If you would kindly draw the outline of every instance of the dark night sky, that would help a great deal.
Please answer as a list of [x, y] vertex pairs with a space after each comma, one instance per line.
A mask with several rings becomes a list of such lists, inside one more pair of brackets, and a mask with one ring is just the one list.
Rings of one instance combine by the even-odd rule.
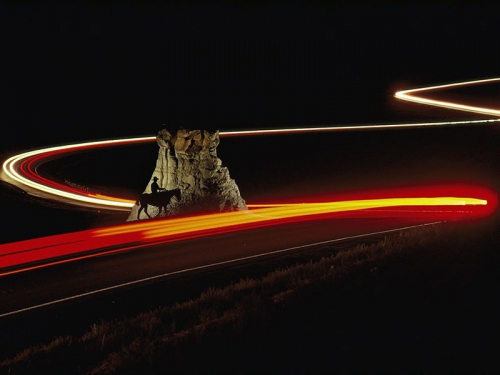
[[[494, 76], [498, 74], [495, 45], [500, 29], [497, 17], [499, 8], [488, 3], [425, 5], [401, 5], [394, 1], [376, 7], [362, 2], [355, 5], [319, 5], [303, 3], [280, 5], [236, 5], [222, 4], [207, 6], [201, 4], [160, 6], [155, 3], [118, 5], [109, 4], [39, 5], [30, 2], [18, 5], [13, 3], [0, 5], [1, 125], [13, 132], [0, 145], [7, 149], [42, 144], [122, 136], [155, 134], [163, 123], [193, 127], [213, 127], [222, 129], [392, 121], [414, 116], [421, 108], [395, 108], [391, 95], [396, 88]], [[422, 111], [424, 116], [432, 117], [434, 112]]]
[[[157, 2], [130, 2], [117, 5], [110, 1], [66, 5], [62, 2], [40, 5], [35, 2], [0, 2], [0, 158], [18, 151], [65, 143], [121, 137], [155, 135], [162, 125], [226, 130], [339, 124], [416, 122], [485, 117], [395, 101], [392, 94], [399, 89], [500, 76], [499, 42], [500, 32], [500, 6], [488, 1], [422, 3], [389, 1], [375, 6], [367, 1], [332, 3], [296, 2], [292, 4], [199, 4], [159, 6]], [[500, 127], [493, 126], [394, 131], [376, 131], [222, 139], [217, 153], [238, 184], [243, 198], [250, 203], [410, 185], [458, 182], [476, 183], [500, 192]], [[53, 163], [57, 176], [102, 192], [136, 198], [148, 183], [155, 166], [157, 146], [147, 149], [118, 152], [107, 150], [69, 157]], [[72, 211], [33, 202], [17, 193], [13, 194], [4, 185], [0, 187], [0, 204], [8, 216], [9, 225], [0, 226], [0, 243], [9, 242], [124, 222], [127, 217], [107, 217], [108, 213]], [[494, 90], [478, 90], [481, 98], [498, 97], [498, 84]], [[452, 359], [453, 345], [444, 349]]]
[[[497, 40], [500, 33], [499, 6], [486, 2], [459, 3], [443, 2], [439, 5], [390, 2], [375, 6], [367, 3], [331, 5], [308, 3], [265, 5], [194, 4], [161, 6], [156, 3], [119, 5], [98, 3], [74, 5], [39, 5], [29, 3], [0, 5], [1, 99], [0, 124], [10, 132], [2, 136], [0, 146], [4, 154], [40, 146], [126, 136], [155, 135], [162, 125], [221, 129], [264, 128], [335, 124], [377, 123], [475, 118], [479, 116], [399, 102], [391, 96], [398, 89], [498, 76]], [[266, 197], [270, 191], [292, 195], [305, 184], [320, 187], [325, 191], [395, 184], [455, 180], [461, 176], [491, 185], [499, 171], [492, 157], [494, 129], [478, 133], [474, 130], [349, 134], [336, 136], [271, 138], [249, 143], [241, 140], [223, 141], [219, 147], [219, 155], [238, 183], [245, 198]], [[91, 158], [66, 168], [70, 178], [78, 182], [120, 186], [128, 185], [132, 192], [143, 189], [153, 170], [156, 150], [154, 146], [147, 160], [138, 160], [133, 153], [120, 161], [125, 171], [116, 170], [118, 163], [110, 158]], [[487, 153], [484, 142], [491, 143]]]

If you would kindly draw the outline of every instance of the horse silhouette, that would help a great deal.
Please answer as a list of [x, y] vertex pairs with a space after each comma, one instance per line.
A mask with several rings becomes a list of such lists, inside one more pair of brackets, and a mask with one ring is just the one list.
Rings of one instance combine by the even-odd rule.
[[141, 194], [140, 198], [136, 201], [136, 205], [141, 204], [137, 215], [138, 220], [143, 209], [149, 218], [152, 218], [147, 210], [148, 204], [159, 208], [158, 214], [154, 217], [158, 217], [163, 209], [167, 211], [166, 207], [170, 202], [172, 197], [176, 196], [178, 202], [182, 196], [179, 188], [171, 190], [167, 190], [152, 194], [146, 193]]

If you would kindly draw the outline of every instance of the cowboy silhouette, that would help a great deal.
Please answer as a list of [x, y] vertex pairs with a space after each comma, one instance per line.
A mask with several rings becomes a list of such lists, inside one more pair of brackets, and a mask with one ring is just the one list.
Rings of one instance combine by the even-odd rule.
[[151, 184], [151, 190], [152, 194], [156, 194], [160, 191], [162, 191], [166, 190], [165, 188], [161, 188], [157, 183], [158, 179], [155, 175], [155, 177], [153, 177], [153, 182]]

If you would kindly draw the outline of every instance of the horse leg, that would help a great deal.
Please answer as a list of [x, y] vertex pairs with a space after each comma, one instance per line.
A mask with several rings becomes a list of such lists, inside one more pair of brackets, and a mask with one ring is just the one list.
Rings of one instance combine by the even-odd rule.
[[144, 209], [143, 205], [140, 205], [140, 207], [138, 211], [137, 218], [137, 220], [140, 220], [140, 214], [143, 209]]
[[163, 206], [159, 205], [158, 208], [158, 212], [156, 216], [155, 217], [155, 218], [160, 216], [161, 212], [163, 208]]
[[147, 210], [148, 205], [146, 203], [144, 210], [148, 217], [151, 218], [151, 217]]

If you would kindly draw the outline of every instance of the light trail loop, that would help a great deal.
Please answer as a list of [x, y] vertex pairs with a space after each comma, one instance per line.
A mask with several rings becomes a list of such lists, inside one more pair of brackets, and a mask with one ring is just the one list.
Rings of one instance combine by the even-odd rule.
[[[329, 201], [297, 204], [278, 203], [247, 205], [251, 210], [188, 217], [168, 218], [168, 225], [162, 220], [138, 222], [0, 245], [0, 276], [95, 256], [191, 238], [252, 228], [259, 226], [283, 224], [295, 220], [307, 220], [321, 218], [330, 218], [347, 213], [365, 213], [373, 217], [385, 217], [392, 215], [424, 215], [430, 221], [490, 215], [497, 207], [497, 194], [483, 188], [470, 186], [422, 187], [411, 191], [397, 190], [353, 196], [342, 199], [334, 197]], [[127, 199], [91, 193], [47, 179], [37, 173], [36, 166], [45, 161], [72, 152], [96, 148], [151, 142], [156, 141], [156, 136], [91, 142], [46, 148], [12, 156], [3, 163], [3, 178], [51, 198], [101, 208], [129, 211], [135, 202]], [[484, 120], [402, 124], [371, 125], [235, 131], [219, 133], [222, 137], [313, 132], [389, 129], [480, 124], [499, 122], [500, 118]], [[425, 104], [491, 115], [500, 116], [500, 111], [496, 109], [476, 107], [456, 103], [420, 98], [415, 93], [452, 87], [500, 81], [500, 77], [488, 80], [474, 81], [402, 91], [395, 94], [397, 98]]]
[[116, 146], [129, 145], [147, 142], [155, 141], [156, 137], [142, 137], [136, 138], [90, 142], [68, 145], [51, 147], [27, 152], [10, 157], [3, 164], [3, 172], [12, 182], [16, 183], [21, 187], [32, 189], [38, 193], [53, 199], [67, 201], [69, 200], [78, 205], [82, 203], [91, 204], [98, 208], [129, 210], [136, 202], [118, 197], [112, 197], [91, 193], [50, 180], [39, 175], [35, 167], [36, 164], [55, 157], [61, 157], [72, 152], [90, 149]]
[[[135, 203], [135, 201], [122, 198], [92, 193], [53, 181], [43, 177], [37, 171], [35, 167], [38, 163], [42, 163], [55, 157], [61, 157], [72, 152], [98, 148], [156, 142], [156, 137], [140, 137], [112, 140], [98, 141], [51, 147], [18, 154], [7, 159], [3, 164], [2, 170], [3, 174], [2, 178], [8, 182], [14, 183], [31, 194], [30, 188], [37, 194], [47, 198], [77, 205], [89, 205], [96, 208], [129, 211]], [[276, 134], [285, 134], [313, 132], [357, 131], [368, 130], [396, 129], [445, 126], [470, 125], [484, 124], [500, 122], [500, 119], [484, 119], [486, 120], [457, 121], [399, 124], [347, 126], [337, 126], [310, 128], [273, 129], [261, 130], [252, 130], [225, 132], [220, 133], [221, 137], [244, 136], [254, 136]]]
[[457, 103], [445, 101], [423, 98], [414, 94], [438, 90], [482, 84], [495, 83], [500, 82], [500, 78], [490, 78], [492, 79], [487, 79], [471, 81], [440, 85], [400, 91], [395, 94], [396, 98], [407, 101], [450, 109], [476, 113], [500, 117], [500, 110], [491, 108], [473, 106]]
[[[108, 209], [128, 211], [134, 205], [134, 201], [116, 197], [94, 194], [46, 179], [38, 174], [35, 167], [37, 164], [55, 157], [61, 157], [68, 153], [89, 149], [142, 143], [155, 141], [157, 137], [138, 137], [132, 138], [90, 142], [46, 148], [23, 153], [11, 157], [4, 162], [2, 170], [6, 181], [15, 183], [24, 189], [28, 188], [45, 197], [79, 205], [83, 204], [102, 209]], [[262, 135], [304, 133], [311, 132], [328, 132], [399, 129], [484, 124], [500, 122], [500, 119], [483, 119], [481, 120], [436, 122], [342, 126], [330, 126], [272, 129], [250, 130], [220, 132], [220, 137], [257, 136]], [[429, 105], [464, 111], [484, 114], [492, 116], [500, 116], [500, 109], [479, 107], [419, 97], [415, 94], [450, 88], [500, 82], [500, 78], [487, 79], [440, 85], [400, 91], [394, 95], [399, 99]]]

